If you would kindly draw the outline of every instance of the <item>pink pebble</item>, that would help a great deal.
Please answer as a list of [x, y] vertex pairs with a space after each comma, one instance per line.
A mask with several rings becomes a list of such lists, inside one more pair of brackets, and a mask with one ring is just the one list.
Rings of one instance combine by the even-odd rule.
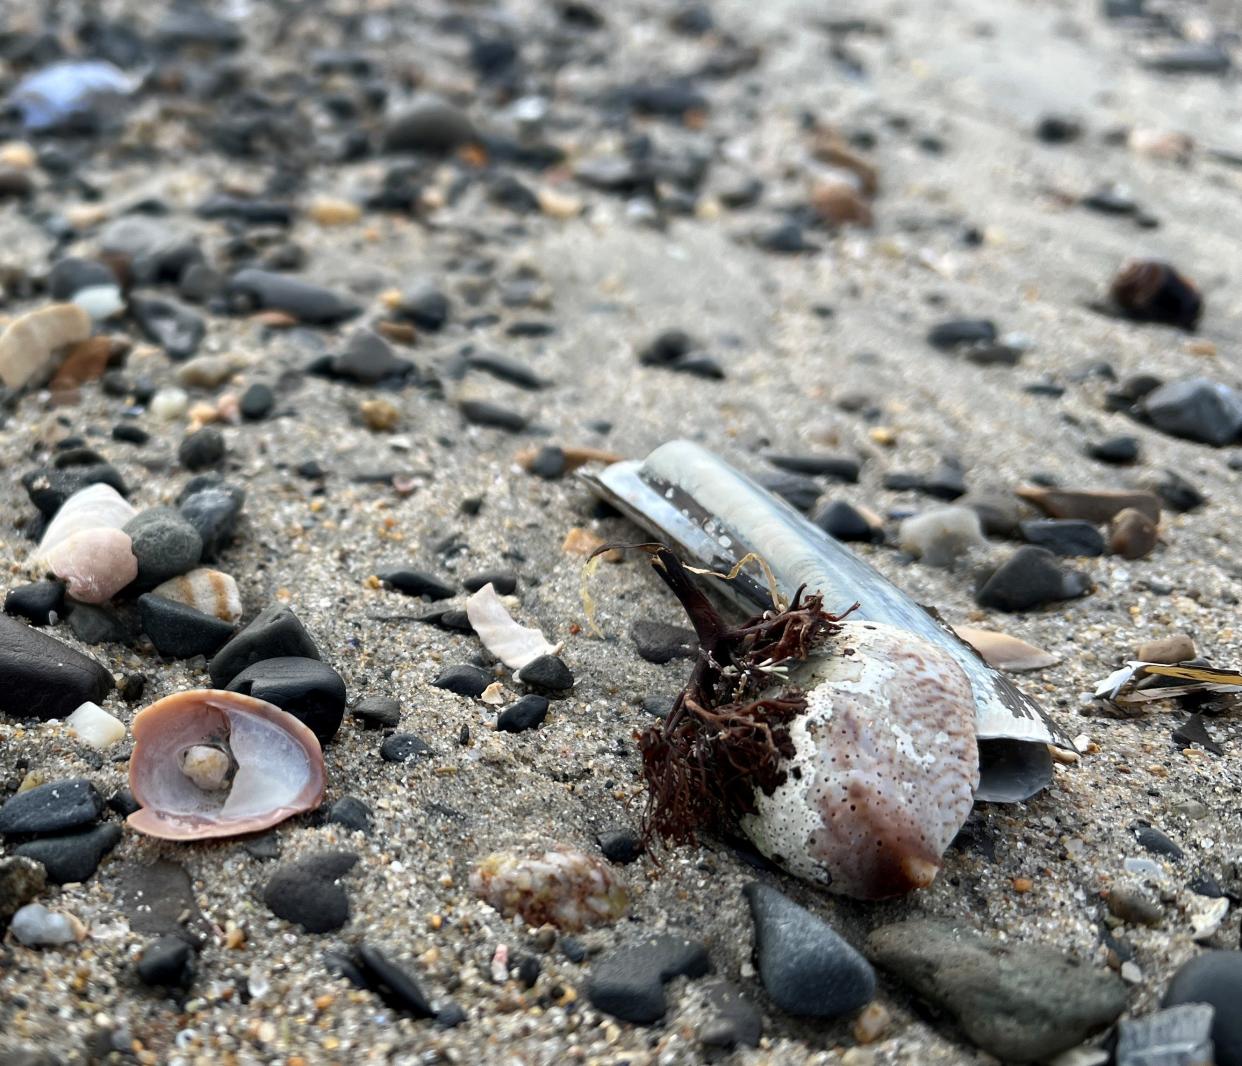
[[51, 549], [46, 558], [47, 565], [56, 576], [66, 582], [68, 595], [79, 602], [97, 604], [105, 602], [136, 578], [138, 565], [132, 550], [132, 541], [129, 535], [117, 528], [96, 528], [75, 533]]

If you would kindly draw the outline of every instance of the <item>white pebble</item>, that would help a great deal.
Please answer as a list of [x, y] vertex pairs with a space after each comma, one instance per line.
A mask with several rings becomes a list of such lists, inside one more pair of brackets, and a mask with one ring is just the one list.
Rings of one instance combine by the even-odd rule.
[[80, 706], [65, 720], [65, 724], [84, 742], [94, 748], [103, 750], [121, 741], [126, 735], [125, 726], [120, 720], [94, 703], [88, 701]]
[[79, 921], [64, 913], [49, 911], [43, 904], [31, 903], [19, 909], [14, 915], [10, 923], [10, 931], [25, 946], [46, 946], [67, 944], [83, 938], [85, 932]]
[[125, 308], [125, 303], [121, 296], [119, 286], [112, 284], [90, 286], [77, 292], [71, 302], [83, 310], [96, 322], [110, 318]]
[[182, 416], [186, 411], [188, 404], [188, 397], [185, 391], [179, 388], [171, 387], [160, 388], [152, 397], [149, 406], [150, 412], [159, 419], [165, 421], [172, 421]]
[[984, 549], [988, 546], [983, 534], [978, 514], [970, 507], [952, 506], [937, 509], [905, 519], [899, 529], [899, 544], [902, 550], [922, 560], [928, 565], [940, 567], [950, 566], [972, 549]]

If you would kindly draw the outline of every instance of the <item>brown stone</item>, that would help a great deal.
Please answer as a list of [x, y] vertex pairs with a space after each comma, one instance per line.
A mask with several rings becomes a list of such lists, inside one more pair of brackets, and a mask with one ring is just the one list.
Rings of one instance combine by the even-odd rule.
[[1109, 546], [1112, 553], [1131, 560], [1141, 558], [1152, 552], [1158, 541], [1158, 530], [1156, 524], [1145, 514], [1133, 508], [1126, 508], [1118, 513], [1110, 523], [1109, 532]]
[[1153, 493], [1137, 491], [1090, 490], [1064, 490], [1030, 486], [1025, 486], [1016, 490], [1017, 495], [1053, 518], [1078, 519], [1100, 524], [1108, 523], [1123, 510], [1132, 509], [1144, 515], [1153, 523], [1159, 523], [1161, 511], [1159, 498]]
[[813, 209], [824, 222], [833, 226], [853, 224], [869, 227], [873, 221], [872, 209], [864, 197], [849, 181], [829, 180], [818, 183], [811, 191], [810, 202]]
[[1189, 635], [1182, 633], [1175, 633], [1165, 637], [1145, 642], [1136, 649], [1136, 659], [1140, 661], [1165, 664], [1174, 664], [1193, 659], [1198, 655], [1194, 642]]
[[114, 345], [109, 337], [93, 337], [72, 345], [68, 349], [64, 360], [51, 382], [52, 391], [60, 391], [74, 388], [87, 382], [97, 380], [101, 377], [114, 356]]

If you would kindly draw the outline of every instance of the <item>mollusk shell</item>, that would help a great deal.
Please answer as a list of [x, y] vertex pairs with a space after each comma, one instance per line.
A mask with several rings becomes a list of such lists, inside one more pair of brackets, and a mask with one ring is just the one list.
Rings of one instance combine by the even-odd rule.
[[761, 852], [797, 876], [826, 885], [832, 891], [868, 899], [898, 895], [930, 884], [939, 870], [942, 855], [969, 814], [979, 779], [974, 700], [968, 677], [949, 654], [919, 637], [878, 622], [846, 622], [816, 655], [791, 673], [790, 680], [806, 692], [809, 707], [789, 725], [796, 753], [781, 765], [788, 777], [770, 796], [755, 790], [756, 814], [744, 816], [741, 826]]
[[[145, 834], [169, 840], [190, 840], [232, 836], [265, 829], [301, 812], [317, 808], [323, 796], [325, 777], [321, 748], [313, 733], [293, 716], [268, 703], [238, 693], [203, 689], [175, 693], [141, 710], [133, 721], [134, 750], [130, 762], [130, 788], [142, 809], [128, 816], [128, 825]], [[202, 790], [182, 771], [181, 752], [200, 745], [225, 746], [238, 766], [228, 790]]]
[[46, 565], [47, 558], [53, 549], [77, 533], [104, 528], [121, 530], [137, 513], [136, 509], [110, 485], [98, 483], [87, 486], [70, 496], [58, 510], [46, 529], [33, 559], [35, 566]]
[[600, 860], [583, 852], [566, 848], [555, 848], [535, 858], [509, 852], [493, 853], [483, 858], [470, 875], [470, 887], [475, 894], [508, 918], [518, 915], [532, 927], [549, 923], [565, 931], [577, 931], [591, 926], [610, 923], [622, 916], [628, 907], [628, 895], [611, 870]]
[[200, 567], [162, 583], [153, 590], [154, 594], [191, 607], [203, 613], [234, 624], [240, 620], [242, 613], [242, 604], [237, 584], [231, 576], [221, 571], [204, 567]]

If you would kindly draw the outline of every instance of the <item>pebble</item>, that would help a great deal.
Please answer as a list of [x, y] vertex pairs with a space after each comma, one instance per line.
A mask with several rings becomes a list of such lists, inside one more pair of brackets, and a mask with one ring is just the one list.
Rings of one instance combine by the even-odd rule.
[[448, 667], [442, 670], [432, 683], [436, 687], [467, 697], [479, 698], [495, 678], [480, 667], [469, 664], [460, 664]]
[[751, 910], [755, 931], [755, 949], [760, 977], [767, 994], [780, 1009], [798, 1016], [833, 1018], [854, 1012], [873, 999], [877, 987], [873, 967], [827, 923], [768, 885], [751, 881], [743, 890]]
[[1019, 548], [985, 581], [976, 594], [976, 601], [982, 606], [1010, 612], [1026, 611], [1052, 602], [1080, 597], [1088, 591], [1090, 583], [1086, 575], [1073, 571], [1063, 570], [1058, 564], [1054, 555], [1044, 548], [1028, 545]]
[[1168, 263], [1156, 260], [1135, 259], [1125, 263], [1112, 281], [1110, 293], [1114, 306], [1121, 315], [1134, 321], [1162, 323], [1193, 332], [1202, 313], [1203, 299], [1194, 284], [1180, 274]]
[[0, 927], [5, 927], [16, 912], [44, 891], [46, 884], [46, 874], [42, 865], [32, 859], [16, 856], [0, 857]]
[[1151, 486], [1166, 507], [1175, 512], [1183, 513], [1195, 510], [1207, 502], [1207, 497], [1190, 482], [1175, 471], [1167, 468], [1162, 475], [1155, 479]]
[[1215, 1056], [1211, 1036], [1215, 1012], [1211, 1005], [1200, 1003], [1187, 1003], [1138, 1018], [1125, 1018], [1118, 1022], [1116, 1047], [1113, 1061], [1116, 1066], [1185, 1066], [1222, 1061]]
[[13, 916], [9, 925], [10, 932], [22, 944], [28, 946], [58, 946], [85, 939], [86, 930], [78, 920], [69, 914], [51, 911], [40, 903], [30, 903], [20, 908]]
[[232, 377], [239, 367], [239, 361], [231, 355], [202, 355], [193, 358], [180, 365], [175, 372], [174, 377], [178, 385], [188, 388], [213, 388], [222, 384]]
[[47, 279], [48, 293], [54, 301], [67, 301], [72, 299], [75, 294], [84, 289], [117, 284], [117, 278], [111, 268], [104, 263], [97, 260], [73, 256], [69, 256], [55, 261], [48, 274]]
[[359, 410], [363, 423], [370, 429], [377, 432], [390, 432], [395, 430], [401, 422], [401, 413], [398, 407], [389, 400], [382, 398], [370, 398], [362, 401], [359, 405]]
[[246, 267], [232, 276], [227, 283], [228, 298], [235, 309], [246, 311], [272, 310], [283, 312], [303, 323], [311, 325], [330, 325], [355, 317], [362, 309], [352, 299], [293, 275]]
[[1188, 661], [1197, 657], [1197, 652], [1193, 639], [1186, 633], [1174, 633], [1164, 637], [1144, 642], [1138, 646], [1135, 652], [1135, 658], [1140, 661], [1167, 664], [1174, 664]]
[[104, 750], [122, 741], [126, 735], [126, 727], [121, 721], [94, 703], [88, 702], [81, 705], [65, 720], [65, 724], [79, 740], [98, 750]]
[[663, 1018], [667, 1010], [664, 984], [676, 977], [699, 978], [711, 972], [711, 962], [705, 946], [699, 942], [671, 934], [661, 934], [637, 944], [621, 948], [594, 963], [586, 991], [591, 1003], [597, 1010], [632, 1023], [651, 1024]]
[[1146, 395], [1141, 404], [1142, 411], [1155, 427], [1171, 435], [1219, 447], [1235, 442], [1242, 433], [1242, 395], [1232, 388], [1203, 377], [1193, 377], [1163, 384]]
[[513, 595], [516, 591], [518, 583], [518, 575], [511, 571], [487, 571], [482, 573], [471, 575], [463, 579], [462, 586], [467, 592], [474, 593], [490, 583], [498, 595], [503, 596]]
[[139, 597], [138, 602], [142, 628], [160, 655], [167, 658], [179, 659], [214, 655], [233, 635], [234, 625], [185, 604], [149, 592]]
[[162, 583], [185, 573], [197, 565], [202, 553], [202, 536], [178, 509], [170, 507], [156, 507], [140, 512], [126, 523], [122, 530], [131, 538], [132, 550], [137, 560], [137, 575], [134, 585], [140, 589], [151, 589]]
[[1089, 457], [1105, 463], [1116, 465], [1127, 465], [1135, 462], [1139, 459], [1140, 447], [1138, 439], [1133, 436], [1119, 436], [1088, 445], [1086, 453]]
[[1127, 1006], [1126, 985], [1111, 972], [1086, 966], [1042, 944], [1025, 942], [1018, 946], [988, 939], [966, 928], [937, 919], [916, 919], [879, 927], [868, 936], [868, 953], [872, 960], [923, 999], [951, 1015], [971, 1042], [1003, 1060], [1019, 1062], [1042, 1061], [1078, 1045], [1093, 1033], [1111, 1024]]
[[240, 620], [242, 607], [239, 590], [234, 579], [221, 571], [200, 567], [164, 582], [153, 589], [153, 594], [193, 608], [203, 613], [233, 624]]
[[243, 418], [248, 421], [258, 421], [267, 417], [275, 406], [276, 396], [270, 386], [262, 383], [251, 383], [242, 393], [239, 403], [239, 409]]
[[185, 469], [195, 472], [217, 465], [224, 459], [227, 450], [223, 434], [215, 426], [207, 426], [185, 436], [178, 448], [178, 459]]
[[697, 637], [693, 630], [679, 626], [647, 620], [637, 620], [631, 625], [630, 634], [640, 658], [660, 666], [676, 659], [693, 659], [697, 657], [699, 648]]
[[396, 356], [390, 344], [382, 337], [370, 329], [358, 329], [350, 335], [341, 353], [333, 357], [330, 364], [330, 371], [334, 377], [364, 385], [373, 385], [385, 380], [403, 378], [414, 372], [414, 364], [410, 361]]
[[130, 584], [137, 577], [138, 565], [129, 535], [116, 528], [95, 528], [72, 534], [45, 553], [44, 560], [49, 570], [64, 583], [69, 596], [83, 603], [102, 604]]
[[496, 724], [498, 730], [513, 733], [523, 732], [541, 725], [546, 718], [550, 702], [544, 697], [532, 693], [525, 695], [503, 710], [498, 716]]
[[604, 831], [598, 834], [596, 839], [602, 853], [608, 861], [620, 865], [627, 865], [635, 861], [642, 855], [644, 848], [640, 835], [632, 829], [626, 827]]
[[1242, 951], [1206, 951], [1184, 964], [1174, 975], [1161, 1002], [1165, 1008], [1191, 1003], [1208, 1004], [1216, 1010], [1210, 1033], [1215, 1047], [1215, 1066], [1242, 1066], [1242, 1015], [1237, 1008], [1242, 999]]
[[182, 515], [196, 528], [202, 540], [202, 560], [207, 561], [213, 560], [232, 539], [244, 500], [244, 491], [222, 483], [216, 486], [205, 487], [183, 496], [178, 505]]
[[526, 429], [530, 419], [516, 411], [487, 402], [475, 400], [462, 400], [457, 406], [467, 421], [472, 424], [514, 432], [520, 432]]
[[828, 503], [813, 516], [812, 522], [825, 532], [843, 542], [871, 542], [876, 540], [880, 531], [857, 509], [843, 500], [836, 500]]
[[940, 323], [933, 327], [927, 335], [927, 341], [932, 347], [945, 352], [981, 344], [989, 345], [996, 341], [998, 332], [994, 322], [986, 319], [955, 319]]
[[1120, 885], [1110, 889], [1107, 901], [1110, 913], [1126, 923], [1156, 927], [1164, 921], [1164, 911], [1159, 903], [1146, 897], [1141, 891], [1129, 886]]
[[148, 408], [152, 415], [160, 421], [171, 422], [181, 417], [187, 409], [189, 398], [185, 391], [177, 387], [166, 386], [154, 393], [148, 404]]
[[131, 293], [128, 299], [128, 309], [147, 339], [163, 348], [169, 358], [178, 361], [188, 359], [196, 353], [206, 334], [206, 324], [202, 316], [190, 308], [169, 298]]
[[279, 865], [268, 881], [263, 891], [264, 902], [277, 917], [299, 925], [308, 933], [325, 933], [341, 929], [350, 919], [349, 897], [339, 881], [358, 862], [358, 854], [347, 851], [328, 851], [314, 854]]
[[1048, 550], [1059, 556], [1076, 556], [1093, 557], [1103, 555], [1106, 547], [1104, 536], [1094, 524], [1076, 519], [1041, 519], [1025, 521], [1020, 524], [1021, 535], [1029, 543]]
[[1109, 548], [1112, 554], [1131, 560], [1145, 557], [1155, 548], [1159, 541], [1159, 534], [1157, 525], [1141, 512], [1135, 509], [1124, 509], [1115, 516], [1109, 526]]
[[712, 983], [707, 989], [707, 998], [716, 1015], [699, 1029], [699, 1040], [705, 1047], [728, 1050], [738, 1047], [758, 1047], [763, 1034], [763, 1017], [759, 1009], [734, 986], [725, 981]]
[[425, 598], [432, 601], [437, 601], [453, 597], [456, 593], [453, 588], [434, 576], [421, 571], [402, 569], [381, 572], [378, 576], [389, 587], [406, 595]]
[[778, 496], [800, 512], [807, 513], [816, 505], [821, 492], [820, 485], [813, 478], [781, 471], [760, 474], [756, 479], [763, 488]]
[[566, 665], [558, 656], [549, 654], [537, 658], [525, 666], [515, 675], [515, 679], [528, 687], [556, 694], [566, 692], [573, 688], [575, 681], [572, 673]]
[[129, 422], [120, 422], [112, 427], [111, 436], [113, 440], [129, 443], [139, 446], [146, 444], [150, 439], [150, 434], [140, 426]]
[[55, 884], [82, 882], [91, 877], [106, 854], [113, 849], [122, 837], [122, 830], [117, 824], [106, 823], [87, 830], [29, 841], [16, 847], [13, 853], [41, 862], [46, 870], [48, 881]]
[[[52, 519], [68, 499], [85, 489], [98, 484], [111, 486], [119, 497], [124, 497], [128, 491], [118, 471], [110, 464], [99, 462], [62, 469], [44, 467], [31, 471], [21, 477], [22, 483], [31, 501], [45, 518]], [[114, 524], [118, 527], [124, 524], [124, 520], [102, 524]], [[119, 504], [114, 500], [111, 507], [119, 508], [123, 500]]]
[[416, 327], [432, 332], [439, 332], [447, 323], [451, 314], [451, 307], [448, 297], [435, 283], [428, 280], [423, 280], [415, 283], [401, 293], [394, 310], [401, 316], [411, 321]]
[[65, 718], [80, 705], [89, 701], [100, 702], [114, 684], [113, 676], [96, 661], [55, 639], [10, 618], [0, 616], [0, 711], [14, 718]]
[[321, 744], [327, 744], [335, 737], [343, 719], [346, 700], [345, 682], [334, 669], [316, 658], [287, 656], [261, 659], [234, 676], [227, 686], [230, 691], [240, 692], [272, 704], [291, 714], [313, 731]]
[[209, 671], [213, 686], [217, 688], [226, 688], [233, 679], [250, 665], [263, 660], [286, 657], [320, 658], [319, 649], [291, 609], [278, 604], [273, 604], [265, 608], [224, 646], [210, 662]]
[[345, 796], [332, 804], [328, 811], [327, 822], [369, 835], [372, 830], [372, 817], [370, 808], [361, 800], [353, 796]]
[[88, 312], [72, 304], [59, 303], [32, 311], [11, 321], [0, 335], [0, 379], [7, 388], [17, 390], [49, 373], [55, 355], [70, 345], [84, 341], [91, 336], [92, 322]]
[[85, 644], [92, 645], [112, 643], [129, 644], [136, 634], [132, 633], [126, 621], [119, 614], [105, 608], [82, 603], [69, 603], [68, 624], [78, 640]]
[[409, 972], [392, 961], [378, 949], [362, 943], [355, 949], [352, 960], [365, 986], [374, 992], [390, 1007], [416, 1018], [429, 1018], [437, 1016], [415, 978]]
[[1154, 522], [1160, 522], [1161, 502], [1155, 494], [1148, 492], [1111, 491], [1107, 490], [1085, 491], [1024, 487], [1017, 490], [1017, 495], [1053, 518], [1082, 520], [1096, 524], [1106, 524], [1121, 511], [1127, 508], [1139, 510]]
[[40, 785], [10, 797], [0, 809], [0, 833], [7, 835], [52, 833], [93, 824], [102, 816], [104, 801], [92, 782], [84, 778], [74, 778]]
[[65, 589], [62, 582], [51, 580], [41, 580], [10, 589], [6, 594], [4, 602], [4, 613], [24, 618], [35, 626], [53, 626], [64, 613], [64, 601]]
[[393, 728], [399, 725], [401, 717], [401, 703], [392, 697], [372, 696], [361, 700], [351, 708], [351, 715], [362, 723], [365, 728]]
[[477, 131], [466, 113], [439, 96], [431, 93], [419, 95], [388, 120], [383, 135], [383, 149], [388, 152], [407, 152], [445, 155], [477, 139]]
[[190, 944], [177, 935], [166, 935], [146, 946], [136, 967], [138, 978], [147, 986], [174, 989], [187, 988], [192, 983], [194, 954]]
[[973, 550], [984, 550], [987, 546], [978, 515], [971, 507], [953, 506], [937, 509], [905, 519], [899, 528], [898, 541], [901, 549], [930, 566], [949, 567]]
[[432, 749], [419, 737], [413, 734], [405, 733], [395, 733], [384, 740], [380, 751], [381, 757], [384, 761], [396, 763], [403, 763], [415, 757], [433, 754]]
[[885, 475], [883, 479], [884, 487], [892, 491], [915, 491], [947, 501], [955, 500], [966, 494], [967, 490], [963, 471], [957, 463], [949, 461], [943, 461], [927, 476], [903, 472], [892, 472]]

